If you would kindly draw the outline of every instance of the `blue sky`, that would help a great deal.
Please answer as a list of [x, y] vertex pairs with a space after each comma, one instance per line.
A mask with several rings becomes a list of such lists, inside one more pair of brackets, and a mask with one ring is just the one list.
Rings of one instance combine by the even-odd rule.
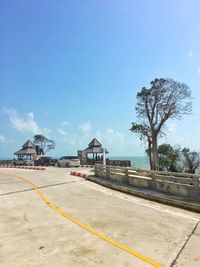
[[49, 154], [57, 156], [76, 154], [77, 149], [85, 149], [94, 136], [110, 151], [110, 155], [133, 156], [143, 155], [145, 145], [140, 142], [139, 138], [130, 132], [131, 122], [136, 120], [135, 112], [136, 94], [154, 78], [169, 77], [185, 83], [191, 88], [193, 97], [193, 114], [180, 121], [174, 120], [167, 123], [167, 136], [159, 142], [167, 142], [173, 145], [178, 144], [199, 150], [200, 86], [200, 1], [194, 1], [156, 1], [134, 1], [100, 0], [70, 1], [36, 0], [32, 1], [20, 0], [0, 0], [0, 124], [0, 157], [13, 157], [13, 153], [28, 139], [32, 139], [35, 134], [43, 134], [55, 140], [57, 149]]

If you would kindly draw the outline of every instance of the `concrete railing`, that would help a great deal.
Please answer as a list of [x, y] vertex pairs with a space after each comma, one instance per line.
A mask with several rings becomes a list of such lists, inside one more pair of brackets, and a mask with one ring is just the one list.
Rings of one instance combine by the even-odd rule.
[[98, 165], [98, 163], [95, 167], [95, 176], [104, 178], [119, 183], [133, 186], [143, 188], [151, 189], [169, 194], [171, 195], [187, 197], [197, 200], [200, 200], [200, 175], [181, 173], [162, 172], [156, 171], [149, 171], [138, 169], [129, 168], [129, 167], [106, 166]]
[[[106, 159], [106, 165], [117, 166], [126, 167], [130, 167], [131, 165], [131, 161], [129, 160], [112, 160]], [[91, 159], [87, 159], [86, 161], [81, 161], [81, 165], [89, 165], [102, 164], [103, 161], [102, 160], [100, 161], [95, 160]]]

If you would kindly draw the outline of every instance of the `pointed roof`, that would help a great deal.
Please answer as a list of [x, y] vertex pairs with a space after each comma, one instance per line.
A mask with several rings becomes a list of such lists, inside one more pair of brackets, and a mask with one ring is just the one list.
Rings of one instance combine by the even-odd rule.
[[[89, 143], [89, 144], [87, 148], [84, 150], [83, 151], [87, 153], [103, 153], [103, 148], [100, 142], [95, 138]], [[105, 151], [106, 153], [110, 153], [106, 150]]]
[[100, 142], [95, 138], [89, 143], [88, 147], [89, 145], [90, 149], [92, 147], [101, 147], [102, 146]]
[[36, 146], [31, 142], [33, 141], [29, 140], [21, 147], [23, 148], [13, 154], [17, 155], [32, 155], [37, 154], [36, 151]]
[[35, 145], [31, 142], [33, 141], [29, 140], [22, 146], [24, 149], [29, 148], [35, 148]]

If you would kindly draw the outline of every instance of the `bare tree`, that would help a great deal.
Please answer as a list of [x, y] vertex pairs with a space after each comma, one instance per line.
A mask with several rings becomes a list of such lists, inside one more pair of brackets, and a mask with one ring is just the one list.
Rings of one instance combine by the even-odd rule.
[[148, 89], [144, 86], [141, 91], [137, 93], [137, 101], [135, 109], [137, 116], [141, 122], [137, 123], [133, 122], [130, 130], [135, 133], [140, 135], [140, 139], [144, 140], [148, 142], [148, 148], [150, 152], [150, 163], [151, 169], [155, 170], [157, 169], [158, 161], [157, 142], [159, 137], [165, 134], [164, 131], [164, 127], [167, 120], [171, 118], [181, 119], [183, 115], [191, 114], [192, 107], [191, 96], [191, 92], [186, 84], [175, 81], [171, 79], [164, 79], [162, 78], [151, 81], [151, 87]]
[[34, 144], [38, 146], [38, 151], [40, 151], [40, 154], [44, 154], [50, 150], [55, 148], [55, 142], [52, 140], [48, 138], [43, 135], [39, 135], [39, 134], [34, 136]]

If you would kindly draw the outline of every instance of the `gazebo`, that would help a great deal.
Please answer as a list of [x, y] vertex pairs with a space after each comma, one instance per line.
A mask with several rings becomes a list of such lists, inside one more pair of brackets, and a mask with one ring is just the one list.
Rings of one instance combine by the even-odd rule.
[[[91, 160], [94, 161], [98, 161], [103, 159], [103, 149], [104, 149], [99, 141], [95, 138], [88, 144], [88, 147], [84, 150], [83, 151], [79, 151], [79, 156], [81, 157], [81, 161], [86, 162]], [[105, 153], [110, 153], [106, 150], [105, 148]], [[90, 155], [92, 155], [92, 159], [91, 157]]]
[[29, 140], [21, 147], [23, 148], [13, 154], [18, 156], [18, 159], [24, 158], [32, 160], [33, 158], [37, 156], [36, 146], [33, 144], [31, 140]]

